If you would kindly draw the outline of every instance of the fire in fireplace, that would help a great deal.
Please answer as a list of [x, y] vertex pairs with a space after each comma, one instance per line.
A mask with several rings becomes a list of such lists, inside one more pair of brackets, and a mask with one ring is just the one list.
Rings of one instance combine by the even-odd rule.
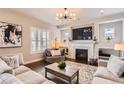
[[87, 64], [88, 60], [88, 50], [86, 49], [76, 49], [76, 54], [75, 52], [76, 58], [76, 62], [84, 63]]

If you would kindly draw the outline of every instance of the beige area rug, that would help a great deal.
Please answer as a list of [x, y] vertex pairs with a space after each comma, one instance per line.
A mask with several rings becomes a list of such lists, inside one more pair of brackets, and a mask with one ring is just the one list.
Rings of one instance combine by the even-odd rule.
[[[68, 64], [80, 69], [79, 72], [79, 84], [91, 84], [93, 79], [93, 75], [97, 69], [97, 67], [95, 66], [93, 66], [85, 64], [73, 62], [68, 61], [67, 64]], [[48, 77], [52, 79], [55, 83], [60, 84], [66, 84], [67, 82], [53, 75], [49, 74], [48, 73]], [[42, 71], [37, 72], [41, 74], [44, 76], [45, 76], [45, 71], [43, 67]], [[73, 82], [73, 83], [76, 82], [76, 77]]]

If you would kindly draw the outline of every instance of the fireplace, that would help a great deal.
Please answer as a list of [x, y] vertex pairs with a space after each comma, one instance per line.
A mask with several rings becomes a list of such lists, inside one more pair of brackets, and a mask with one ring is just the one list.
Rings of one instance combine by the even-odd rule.
[[76, 58], [76, 62], [84, 63], [87, 64], [88, 60], [88, 49], [76, 49], [76, 54], [75, 52], [76, 57], [74, 58]]

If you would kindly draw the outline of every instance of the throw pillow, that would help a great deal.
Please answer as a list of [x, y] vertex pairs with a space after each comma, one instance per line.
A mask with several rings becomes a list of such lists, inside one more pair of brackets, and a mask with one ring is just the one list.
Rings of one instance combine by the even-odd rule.
[[61, 51], [59, 50], [51, 50], [51, 52], [52, 56], [56, 56], [61, 55]]
[[111, 55], [109, 59], [110, 60], [119, 59], [121, 58], [113, 55]]
[[56, 50], [55, 51], [55, 55], [61, 55], [61, 53], [60, 49]]
[[62, 57], [64, 54], [65, 56], [65, 49], [60, 49]]
[[19, 56], [17, 55], [10, 57], [5, 56], [1, 56], [0, 58], [7, 63], [7, 65], [13, 68], [14, 69], [19, 67]]
[[124, 61], [119, 59], [119, 57], [115, 57], [114, 55], [114, 57], [112, 56], [109, 60], [107, 65], [107, 69], [112, 73], [114, 73], [112, 74], [118, 77], [122, 76], [122, 75], [124, 72]]
[[7, 73], [4, 73], [0, 75], [1, 83], [2, 84], [24, 84], [22, 81], [15, 76], [11, 74]]
[[52, 55], [51, 54], [50, 50], [46, 50], [46, 54], [48, 57]]
[[11, 66], [10, 68], [0, 57], [0, 74], [7, 71], [12, 70]]
[[55, 54], [54, 50], [49, 50], [51, 51], [51, 55], [54, 56], [55, 56]]

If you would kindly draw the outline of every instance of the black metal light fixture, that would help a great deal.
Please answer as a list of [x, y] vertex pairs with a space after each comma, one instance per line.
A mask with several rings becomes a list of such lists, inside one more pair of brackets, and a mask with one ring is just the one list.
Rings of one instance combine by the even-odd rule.
[[64, 13], [56, 13], [56, 20], [59, 21], [69, 21], [77, 19], [76, 18], [76, 14], [72, 12], [70, 12], [66, 9], [68, 8], [64, 8]]

